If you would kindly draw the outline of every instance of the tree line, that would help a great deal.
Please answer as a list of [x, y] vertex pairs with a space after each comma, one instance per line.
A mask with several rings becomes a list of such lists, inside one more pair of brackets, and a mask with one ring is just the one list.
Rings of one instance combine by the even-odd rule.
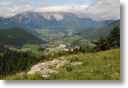
[[120, 47], [120, 28], [117, 26], [115, 27], [114, 28], [110, 33], [109, 35], [105, 37], [101, 37], [96, 41], [92, 42], [95, 44], [96, 44], [96, 46], [95, 50], [99, 51], [103, 50], [107, 50], [112, 48], [116, 48]]
[[44, 58], [45, 60], [45, 57], [41, 58], [35, 57], [32, 53], [28, 51], [27, 52], [23, 52], [19, 51], [21, 52], [14, 50], [9, 50], [8, 48], [2, 47], [0, 45], [0, 51], [2, 51], [0, 55], [0, 75], [4, 75], [5, 76], [10, 74], [14, 74], [18, 72], [24, 71], [30, 69], [28, 68], [39, 62], [43, 60]]

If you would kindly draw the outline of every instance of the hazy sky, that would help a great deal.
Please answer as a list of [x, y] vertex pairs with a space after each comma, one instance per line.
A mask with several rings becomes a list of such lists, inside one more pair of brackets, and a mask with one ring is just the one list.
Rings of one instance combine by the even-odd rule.
[[88, 17], [92, 18], [96, 20], [113, 19], [119, 19], [120, 17], [120, 1], [118, 0], [0, 0], [0, 16], [5, 17], [13, 16], [19, 13], [25, 12], [26, 11], [41, 12], [45, 12], [49, 11], [54, 12], [52, 11], [56, 12], [57, 10], [57, 12], [61, 11], [66, 12], [71, 12], [76, 14], [81, 17]]
[[21, 2], [31, 4], [33, 5], [38, 4], [48, 3], [54, 5], [71, 5], [79, 3], [83, 3], [86, 4], [84, 3], [88, 4], [93, 0], [0, 0], [2, 2], [6, 2], [17, 3]]

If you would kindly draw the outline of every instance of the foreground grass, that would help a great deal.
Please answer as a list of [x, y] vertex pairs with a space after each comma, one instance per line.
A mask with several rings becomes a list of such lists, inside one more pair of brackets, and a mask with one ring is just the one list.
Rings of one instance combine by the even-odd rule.
[[[17, 74], [14, 76], [9, 76], [4, 79], [9, 80], [119, 80], [120, 78], [120, 49], [113, 49], [111, 50], [103, 51], [96, 53], [79, 53], [75, 55], [69, 55], [58, 58], [61, 59], [66, 59], [69, 63], [67, 64], [63, 67], [57, 69], [55, 68], [58, 72], [59, 70], [59, 74], [53, 75], [47, 78], [42, 78], [40, 74], [34, 75], [27, 75], [25, 72]], [[70, 65], [71, 62], [83, 62], [83, 64], [74, 66]]]

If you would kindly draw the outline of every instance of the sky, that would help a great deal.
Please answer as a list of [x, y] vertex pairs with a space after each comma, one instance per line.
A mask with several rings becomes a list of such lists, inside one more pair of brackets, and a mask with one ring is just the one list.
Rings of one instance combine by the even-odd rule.
[[0, 0], [0, 16], [3, 17], [8, 17], [13, 16], [20, 13], [28, 11], [37, 12], [67, 12], [71, 12], [79, 16], [80, 17], [88, 17], [96, 20], [100, 20], [115, 19], [120, 19], [120, 1], [118, 0]]
[[85, 3], [89, 4], [91, 1], [92, 0], [0, 0], [2, 2], [8, 2], [17, 3], [17, 2], [21, 3], [22, 2], [32, 4], [39, 4], [48, 3], [54, 5], [70, 5], [78, 3], [78, 2]]

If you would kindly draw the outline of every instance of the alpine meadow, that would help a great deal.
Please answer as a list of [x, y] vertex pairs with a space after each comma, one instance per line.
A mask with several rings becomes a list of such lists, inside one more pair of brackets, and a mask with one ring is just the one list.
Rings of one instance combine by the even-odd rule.
[[0, 0], [0, 80], [120, 80], [120, 30], [121, 32], [120, 25], [120, 0], [32, 0]]

